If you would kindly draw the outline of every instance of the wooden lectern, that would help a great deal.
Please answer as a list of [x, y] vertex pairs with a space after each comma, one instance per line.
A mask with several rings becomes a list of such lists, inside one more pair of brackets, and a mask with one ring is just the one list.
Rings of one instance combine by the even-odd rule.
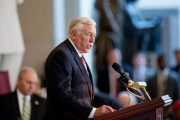
[[172, 103], [172, 101], [168, 94], [164, 96], [143, 102], [129, 107], [123, 108], [120, 109], [120, 110], [110, 113], [99, 116], [94, 119], [97, 120], [163, 120], [163, 107], [168, 105]]

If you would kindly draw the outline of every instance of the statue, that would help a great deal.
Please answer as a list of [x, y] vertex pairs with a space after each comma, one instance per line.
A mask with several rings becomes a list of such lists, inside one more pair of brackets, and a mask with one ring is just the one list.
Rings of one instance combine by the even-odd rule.
[[154, 51], [158, 52], [159, 51], [160, 41], [160, 18], [156, 17], [152, 18], [154, 19], [147, 20], [143, 18], [140, 12], [137, 8], [136, 5], [136, 1], [138, 0], [126, 0], [126, 5], [125, 3], [123, 14], [124, 14], [123, 27], [123, 46], [122, 50], [124, 58], [123, 60], [125, 63], [132, 64], [131, 61], [132, 61], [132, 57], [134, 54], [136, 52], [141, 50], [142, 51]]

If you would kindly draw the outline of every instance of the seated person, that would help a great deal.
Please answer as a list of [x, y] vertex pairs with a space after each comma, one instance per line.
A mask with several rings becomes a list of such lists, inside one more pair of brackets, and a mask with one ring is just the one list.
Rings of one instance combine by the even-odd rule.
[[[0, 96], [0, 120], [21, 120], [19, 119], [25, 120], [25, 117], [29, 119], [27, 120], [41, 120], [45, 105], [46, 101], [46, 100], [34, 94], [33, 94], [36, 88], [36, 86], [38, 82], [38, 77], [36, 72], [33, 68], [27, 67], [23, 67], [25, 68], [22, 68], [19, 74], [17, 84], [17, 89], [13, 92], [7, 94], [1, 95]], [[26, 112], [23, 110], [27, 110]]]
[[100, 91], [107, 93], [114, 97], [116, 97], [120, 91], [126, 90], [125, 89], [122, 85], [121, 87], [117, 81], [118, 78], [120, 78], [120, 74], [113, 69], [112, 66], [115, 63], [121, 64], [120, 65], [124, 70], [125, 71], [129, 73], [131, 78], [132, 67], [130, 65], [122, 63], [122, 56], [121, 51], [117, 48], [111, 48], [113, 49], [109, 49], [107, 55], [107, 64], [106, 64], [98, 69], [97, 72], [97, 86]]

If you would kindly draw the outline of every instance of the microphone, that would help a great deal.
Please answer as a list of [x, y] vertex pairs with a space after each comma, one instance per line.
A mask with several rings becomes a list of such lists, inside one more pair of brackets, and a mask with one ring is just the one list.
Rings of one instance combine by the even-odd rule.
[[[119, 83], [124, 86], [127, 87], [134, 89], [135, 88], [141, 95], [142, 96], [138, 98], [143, 98], [141, 99], [145, 100], [143, 93], [138, 89], [142, 88], [143, 89], [149, 100], [151, 100], [151, 98], [147, 92], [145, 88], [147, 86], [146, 82], [134, 82], [130, 79], [129, 74], [130, 73], [125, 72], [121, 66], [119, 64], [115, 63], [112, 65], [112, 66], [115, 71], [121, 74], [121, 76], [118, 80]], [[138, 96], [134, 94], [127, 89], [129, 92], [137, 97], [138, 97]]]
[[115, 63], [112, 65], [112, 66], [115, 71], [121, 74], [121, 76], [118, 80], [118, 82], [124, 86], [128, 86], [128, 83], [135, 83], [130, 79], [129, 74], [130, 73], [125, 72], [121, 66], [119, 64]]
[[123, 69], [118, 63], [114, 63], [112, 66], [114, 70], [121, 74], [124, 74], [125, 73]]

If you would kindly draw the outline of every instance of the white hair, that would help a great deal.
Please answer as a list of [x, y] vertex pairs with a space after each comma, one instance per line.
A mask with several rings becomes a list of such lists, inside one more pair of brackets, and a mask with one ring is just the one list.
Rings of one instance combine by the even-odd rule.
[[21, 79], [23, 78], [26, 71], [31, 71], [37, 75], [38, 77], [36, 70], [34, 68], [30, 67], [22, 67], [19, 74], [18, 78]]
[[96, 23], [93, 19], [86, 17], [78, 17], [73, 20], [72, 21], [69, 26], [68, 35], [68, 37], [71, 37], [71, 33], [73, 30], [77, 30], [81, 29], [83, 24], [94, 25], [96, 25]]

